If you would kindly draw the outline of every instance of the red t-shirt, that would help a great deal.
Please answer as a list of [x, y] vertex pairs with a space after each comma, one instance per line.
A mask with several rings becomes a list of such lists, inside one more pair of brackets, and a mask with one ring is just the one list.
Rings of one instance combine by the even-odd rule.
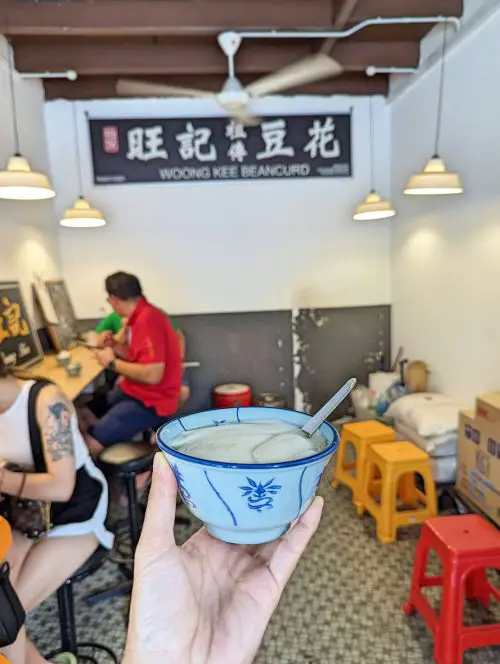
[[129, 319], [127, 328], [128, 342], [128, 351], [126, 361], [142, 364], [157, 364], [164, 363], [165, 367], [162, 379], [157, 385], [152, 385], [136, 382], [124, 377], [120, 378], [120, 387], [124, 393], [142, 402], [145, 406], [155, 408], [158, 415], [167, 416], [174, 414], [178, 408], [182, 376], [182, 365], [179, 340], [170, 320], [161, 310], [151, 304], [142, 297]]

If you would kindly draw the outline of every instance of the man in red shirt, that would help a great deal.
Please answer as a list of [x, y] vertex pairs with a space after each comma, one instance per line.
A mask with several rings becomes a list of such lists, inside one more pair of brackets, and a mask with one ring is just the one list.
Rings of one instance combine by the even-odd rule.
[[170, 320], [162, 311], [148, 302], [143, 295], [141, 285], [136, 276], [123, 272], [118, 272], [107, 277], [105, 283], [109, 303], [117, 313], [128, 320], [124, 343], [118, 343], [111, 334], [106, 340], [104, 349], [94, 351], [101, 366], [116, 372], [120, 377], [107, 399], [109, 410], [86, 433], [87, 443], [92, 453], [97, 454], [105, 447], [132, 440], [133, 436], [149, 428], [156, 427], [168, 420], [176, 411], [179, 404], [182, 376], [182, 364], [178, 338]]

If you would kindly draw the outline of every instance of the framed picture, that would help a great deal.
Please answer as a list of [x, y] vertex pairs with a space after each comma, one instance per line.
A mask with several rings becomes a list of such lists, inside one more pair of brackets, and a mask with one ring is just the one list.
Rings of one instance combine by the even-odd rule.
[[36, 283], [34, 287], [36, 297], [53, 343], [57, 351], [65, 349], [74, 341], [78, 333], [78, 323], [65, 281], [61, 279], [56, 280], [47, 280]]
[[43, 359], [43, 354], [37, 331], [28, 313], [21, 291], [19, 282], [0, 282], [0, 350], [5, 357], [8, 364], [12, 366], [27, 367]]

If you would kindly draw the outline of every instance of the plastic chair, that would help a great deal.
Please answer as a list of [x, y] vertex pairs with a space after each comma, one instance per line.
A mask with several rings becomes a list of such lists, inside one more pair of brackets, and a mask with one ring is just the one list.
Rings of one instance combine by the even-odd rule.
[[[350, 488], [353, 494], [353, 503], [360, 514], [364, 513], [361, 498], [366, 455], [368, 448], [373, 444], [385, 442], [392, 442], [396, 440], [396, 432], [391, 428], [375, 420], [370, 421], [350, 423], [343, 426], [339, 448], [337, 455], [337, 463], [333, 480], [331, 484], [333, 488], [338, 488], [341, 483]], [[354, 461], [348, 458], [350, 444], [354, 447], [356, 455]]]
[[[434, 657], [437, 664], [462, 664], [464, 650], [500, 644], [500, 624], [467, 627], [463, 625], [464, 598], [476, 600], [488, 608], [492, 596], [500, 601], [500, 591], [490, 584], [486, 575], [486, 568], [500, 568], [500, 532], [478, 515], [464, 515], [429, 519], [423, 526], [417, 548], [409, 600], [404, 606], [405, 613], [409, 616], [418, 611], [434, 635]], [[438, 586], [443, 587], [440, 615], [433, 610], [422, 592], [422, 588]], [[429, 577], [426, 573], [428, 558], [431, 549], [440, 557], [443, 571], [442, 575]]]
[[[361, 512], [367, 511], [377, 520], [377, 536], [382, 543], [395, 542], [397, 528], [421, 523], [437, 514], [437, 504], [436, 491], [428, 455], [412, 443], [404, 441], [394, 443], [390, 445], [382, 444], [373, 445], [367, 450], [363, 483]], [[417, 488], [415, 480], [416, 473], [423, 478], [425, 493]], [[398, 496], [403, 507], [412, 509], [398, 509]], [[380, 495], [380, 502], [375, 501], [375, 493]], [[377, 480], [377, 472], [381, 474]]]

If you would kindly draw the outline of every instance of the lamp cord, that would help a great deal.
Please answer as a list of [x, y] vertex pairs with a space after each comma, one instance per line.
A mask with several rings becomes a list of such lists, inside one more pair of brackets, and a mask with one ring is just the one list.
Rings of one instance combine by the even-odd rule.
[[371, 192], [375, 191], [374, 182], [374, 130], [373, 107], [373, 98], [374, 97], [370, 96], [369, 101], [369, 106], [370, 138], [370, 190]]
[[14, 72], [14, 56], [13, 47], [9, 40], [8, 44], [9, 52], [9, 79], [11, 98], [11, 102], [13, 114], [13, 124], [15, 144], [15, 154], [16, 156], [20, 154], [20, 150], [19, 131], [17, 113], [17, 108], [15, 91]]
[[443, 30], [443, 35], [441, 55], [440, 77], [438, 99], [436, 131], [434, 149], [434, 156], [439, 156], [439, 146], [441, 135], [441, 127], [443, 106], [444, 86], [445, 60], [447, 41], [447, 25], [445, 22]]
[[80, 152], [79, 137], [78, 133], [77, 110], [77, 103], [76, 100], [73, 104], [73, 121], [75, 138], [76, 146], [76, 154], [77, 166], [79, 182], [79, 198], [83, 197], [83, 180], [81, 164]]

